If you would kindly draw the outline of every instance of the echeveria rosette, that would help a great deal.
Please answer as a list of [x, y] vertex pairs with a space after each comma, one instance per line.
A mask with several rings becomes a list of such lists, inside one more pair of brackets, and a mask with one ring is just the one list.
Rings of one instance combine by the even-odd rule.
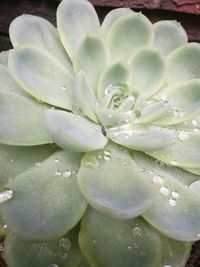
[[1, 233], [6, 234], [4, 255], [10, 267], [79, 267], [83, 262], [84, 266], [103, 267], [137, 267], [184, 266], [189, 255], [192, 242], [200, 239], [200, 200], [199, 196], [200, 172], [200, 45], [196, 43], [187, 43], [187, 36], [181, 25], [174, 21], [161, 21], [153, 24], [143, 15], [124, 8], [115, 9], [108, 13], [101, 26], [93, 6], [87, 0], [63, 0], [57, 9], [57, 29], [46, 20], [37, 16], [25, 15], [16, 18], [10, 25], [10, 38], [14, 48], [0, 54], [0, 167]]

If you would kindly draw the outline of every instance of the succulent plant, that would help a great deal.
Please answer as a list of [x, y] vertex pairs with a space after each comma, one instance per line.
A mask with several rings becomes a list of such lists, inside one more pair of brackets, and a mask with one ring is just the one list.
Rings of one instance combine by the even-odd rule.
[[102, 267], [184, 267], [188, 258], [192, 243], [200, 238], [200, 43], [187, 43], [187, 36], [181, 25], [175, 21], [160, 21], [152, 25], [144, 15], [125, 8], [115, 9], [108, 13], [101, 26], [93, 6], [87, 0], [62, 0], [57, 11], [57, 29], [43, 18], [30, 15], [19, 16], [10, 25], [10, 38], [14, 48], [0, 54], [0, 184], [1, 188], [0, 197], [1, 235], [6, 235], [3, 255], [9, 267], [77, 267], [81, 266]]

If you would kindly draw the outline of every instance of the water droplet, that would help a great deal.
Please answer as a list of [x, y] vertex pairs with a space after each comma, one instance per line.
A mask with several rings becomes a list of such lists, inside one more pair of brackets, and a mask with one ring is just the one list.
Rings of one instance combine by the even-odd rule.
[[98, 132], [98, 128], [96, 127], [92, 127], [92, 133], [94, 133]]
[[162, 267], [173, 267], [170, 265], [165, 265]]
[[149, 170], [149, 174], [152, 174], [150, 175], [154, 174], [154, 171], [153, 170]]
[[65, 86], [61, 86], [61, 88], [63, 91], [67, 91], [67, 88]]
[[184, 141], [189, 139], [189, 137], [190, 137], [188, 132], [182, 131], [181, 131], [178, 136], [179, 140]]
[[195, 127], [199, 126], [198, 125], [198, 121], [194, 119], [192, 121], [192, 125]]
[[14, 163], [14, 159], [11, 158], [10, 161], [12, 163]]
[[155, 175], [154, 177], [153, 175], [152, 181], [154, 184], [159, 185], [163, 184], [164, 183], [164, 179], [159, 175]]
[[58, 157], [57, 159], [56, 157], [54, 160], [55, 163], [58, 163], [59, 161]]
[[35, 165], [35, 167], [41, 167], [42, 163], [40, 162], [36, 162]]
[[64, 238], [64, 237], [60, 239], [59, 242], [59, 246], [62, 250], [67, 251], [69, 251], [71, 249], [72, 243], [70, 239], [68, 238]]
[[177, 166], [178, 162], [176, 160], [172, 160], [171, 163], [173, 166]]
[[74, 114], [74, 120], [77, 121], [79, 120], [79, 116], [76, 114]]
[[111, 158], [111, 153], [108, 151], [104, 151], [104, 157], [103, 155], [104, 160], [109, 161]]
[[113, 117], [112, 114], [109, 114], [108, 117], [110, 119]]
[[68, 170], [68, 171], [63, 172], [63, 177], [67, 178], [71, 176], [72, 174], [72, 172]]
[[142, 229], [141, 228], [136, 226], [136, 228], [135, 226], [132, 230], [132, 234], [134, 238], [137, 237], [141, 237], [142, 235]]
[[61, 172], [57, 170], [55, 173], [55, 176], [61, 176], [63, 174]]
[[199, 234], [198, 232], [197, 237], [200, 238], [200, 233]]
[[162, 195], [167, 196], [169, 195], [169, 189], [166, 187], [161, 187], [159, 191]]
[[132, 246], [128, 246], [128, 250], [132, 250]]
[[121, 166], [127, 166], [128, 164], [128, 160], [121, 160], [120, 163]]
[[181, 196], [180, 195], [178, 192], [174, 191], [171, 193], [173, 199], [177, 199]]
[[47, 266], [49, 267], [60, 267], [56, 264], [54, 263], [49, 265]]
[[169, 201], [168, 201], [170, 206], [175, 207], [176, 205], [176, 201], [175, 200], [170, 198]]
[[7, 229], [9, 227], [5, 224], [3, 227], [3, 229]]
[[0, 192], [0, 203], [6, 202], [6, 201], [10, 200], [13, 196], [13, 191], [11, 190], [5, 190], [7, 191]]

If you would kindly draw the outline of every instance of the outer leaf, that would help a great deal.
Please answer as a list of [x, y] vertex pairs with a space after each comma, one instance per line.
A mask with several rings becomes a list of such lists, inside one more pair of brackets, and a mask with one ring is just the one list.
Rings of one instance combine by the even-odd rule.
[[82, 220], [81, 231], [79, 237], [79, 241], [82, 252], [91, 265], [97, 267], [134, 267], [145, 267], [151, 267], [160, 266], [162, 254], [160, 238], [157, 232], [147, 223], [140, 217], [133, 220], [125, 221], [114, 220], [104, 216], [90, 209], [88, 209]]
[[121, 126], [114, 127], [107, 130], [107, 136], [114, 142], [123, 146], [128, 147], [126, 148], [142, 151], [158, 151], [174, 143], [176, 139], [176, 132], [172, 129], [157, 127], [152, 126], [147, 128], [147, 127], [138, 126], [137, 124], [129, 123], [128, 123]]
[[28, 45], [25, 44], [15, 49], [10, 53], [9, 62], [9, 68], [13, 76], [20, 86], [27, 92], [36, 98], [44, 102], [60, 107], [71, 110], [74, 100], [74, 84], [72, 75], [68, 72], [64, 66], [53, 56], [45, 50]]
[[196, 79], [181, 83], [180, 83], [174, 86], [164, 88], [155, 98], [161, 101], [167, 107], [169, 111], [168, 114], [163, 116], [162, 118], [155, 122], [156, 124], [163, 125], [171, 125], [183, 122], [184, 121], [192, 118], [200, 112], [200, 79]]
[[98, 120], [96, 116], [96, 99], [93, 90], [90, 85], [88, 80], [87, 77], [83, 71], [81, 71], [77, 76], [75, 82], [75, 92], [76, 102], [77, 102], [79, 107], [84, 113], [89, 118], [95, 122], [98, 122]]
[[200, 141], [200, 133], [198, 132], [187, 131], [181, 130], [178, 134], [178, 138], [176, 142], [170, 146], [160, 151], [156, 151], [151, 153], [151, 156], [160, 159], [164, 162], [168, 164], [177, 166], [188, 169], [192, 169], [199, 168], [200, 160], [200, 151], [199, 147]]
[[146, 97], [151, 95], [160, 89], [160, 88], [164, 82], [165, 76], [165, 61], [161, 54], [157, 51], [153, 49], [149, 48], [144, 48], [142, 49], [141, 49], [135, 53], [133, 55], [129, 62], [131, 71], [131, 78], [130, 87], [131, 91], [132, 91]]
[[27, 263], [29, 267], [55, 266], [64, 267], [79, 267], [81, 263], [82, 258], [78, 244], [77, 240], [78, 236], [79, 227], [76, 227], [71, 231], [64, 236], [59, 239], [54, 240], [47, 242], [28, 242], [23, 240], [11, 233], [7, 237], [6, 235], [4, 254], [5, 254], [5, 258], [10, 267], [27, 267]]
[[20, 146], [18, 145], [26, 146], [43, 144], [51, 142], [51, 140], [47, 134], [44, 123], [44, 118], [46, 107], [29, 98], [18, 95], [8, 92], [0, 91], [0, 125], [1, 123], [0, 132], [0, 142], [4, 144], [15, 145]]
[[10, 178], [13, 178], [20, 174], [29, 168], [35, 165], [37, 166], [41, 164], [40, 162], [42, 161], [52, 154], [55, 150], [51, 145], [39, 146], [28, 147], [12, 146], [0, 145], [0, 187], [4, 186]]
[[[200, 199], [198, 193], [195, 193], [189, 188], [180, 180], [180, 174], [176, 175], [173, 171], [173, 169], [171, 173], [169, 166], [167, 170], [151, 159], [141, 154], [135, 154], [134, 158], [140, 169], [146, 174], [146, 178], [151, 180], [155, 187], [157, 188], [158, 192], [156, 199], [153, 206], [149, 210], [143, 214], [143, 217], [152, 225], [161, 232], [170, 238], [182, 241], [194, 241], [199, 239], [200, 227], [199, 223], [200, 217], [200, 208], [199, 203]], [[189, 174], [188, 172], [188, 180], [193, 179]]]
[[106, 66], [108, 62], [108, 52], [106, 47], [104, 43], [99, 39], [95, 37], [87, 35], [81, 42], [75, 54], [75, 56], [73, 62], [75, 73], [77, 73], [82, 70], [85, 72], [95, 93], [96, 93], [96, 90], [97, 82], [102, 71]]
[[200, 44], [196, 43], [189, 43], [177, 49], [172, 53], [169, 55], [167, 69], [168, 67], [168, 83], [171, 84], [192, 79], [199, 79], [200, 77]]
[[123, 64], [119, 62], [108, 67], [101, 75], [99, 79], [98, 85], [97, 92], [98, 99], [101, 99], [106, 93], [106, 88], [107, 90], [109, 86], [114, 88], [112, 89], [114, 90], [116, 85], [117, 87], [119, 83], [122, 84], [128, 84], [129, 79], [130, 75], [129, 70], [126, 65]]
[[20, 87], [13, 78], [10, 73], [7, 67], [8, 66], [0, 65], [0, 91], [4, 91], [11, 92], [15, 94], [24, 96], [28, 96]]
[[73, 57], [74, 52], [77, 45], [82, 38], [87, 34], [97, 34], [100, 30], [100, 26], [98, 17], [94, 8], [89, 1], [81, 0], [63, 0], [60, 4], [57, 10], [57, 25], [59, 34], [63, 44], [69, 55]]
[[159, 266], [167, 267], [171, 266], [176, 267], [185, 267], [188, 259], [190, 255], [191, 251], [191, 243], [187, 242], [183, 242], [177, 241], [170, 239], [166, 238], [165, 236], [161, 236], [161, 240], [163, 249], [163, 253], [162, 264]]
[[110, 28], [116, 20], [120, 19], [119, 18], [127, 16], [133, 13], [133, 11], [129, 8], [116, 8], [118, 9], [111, 10], [105, 17], [101, 26], [101, 31], [104, 36], [106, 36]]
[[82, 117], [78, 115], [62, 111], [54, 110], [50, 110], [47, 114], [47, 129], [50, 135], [55, 142], [57, 144], [64, 149], [69, 149], [73, 151], [84, 152], [100, 149], [104, 147], [107, 143], [107, 139], [102, 133], [101, 126], [97, 125]]
[[22, 238], [32, 240], [48, 240], [57, 238], [63, 235], [75, 226], [80, 219], [87, 205], [79, 189], [77, 182], [76, 173], [79, 167], [81, 156], [80, 154], [74, 154], [66, 151], [62, 151], [53, 154], [51, 157], [41, 163], [41, 166], [36, 166], [26, 171], [14, 179], [9, 181], [8, 186], [13, 192], [13, 198], [1, 205], [1, 209], [3, 217], [7, 223], [10, 230]]
[[110, 217], [122, 219], [129, 219], [137, 216], [141, 214], [151, 206], [153, 201], [154, 189], [152, 190], [151, 184], [146, 181], [146, 179], [141, 172], [137, 171], [137, 167], [132, 160], [129, 153], [125, 150], [117, 146], [109, 145], [104, 149], [97, 152], [88, 153], [83, 157], [81, 166], [78, 173], [78, 182], [82, 192], [90, 204], [96, 209], [102, 212]]
[[10, 38], [14, 48], [23, 43], [31, 44], [44, 49], [59, 59], [70, 72], [72, 72], [72, 66], [69, 58], [65, 50], [60, 41], [58, 33], [55, 27], [49, 22], [47, 20], [37, 16], [29, 15], [22, 15], [14, 19], [10, 25], [9, 30]]
[[129, 16], [123, 17], [114, 22], [109, 31], [107, 35], [107, 43], [110, 49], [112, 61], [126, 60], [127, 61], [131, 55], [135, 51], [139, 48], [152, 45], [153, 39], [153, 32], [151, 23], [145, 16], [141, 14], [134, 13]]
[[153, 46], [160, 49], [164, 55], [168, 55], [169, 54], [174, 50], [181, 46], [182, 46], [187, 43], [188, 38], [186, 33], [184, 29], [181, 25], [181, 24], [175, 21], [167, 20], [162, 20], [164, 21], [160, 21], [153, 24], [154, 33], [155, 33]]
[[6, 50], [8, 51], [1, 51], [0, 54], [0, 64], [7, 66], [8, 64], [8, 58], [10, 50]]

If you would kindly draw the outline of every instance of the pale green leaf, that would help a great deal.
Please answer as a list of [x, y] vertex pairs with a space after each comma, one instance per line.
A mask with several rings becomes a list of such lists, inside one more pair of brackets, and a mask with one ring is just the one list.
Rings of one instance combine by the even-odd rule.
[[129, 79], [130, 75], [129, 70], [127, 67], [127, 66], [120, 62], [118, 62], [108, 67], [101, 75], [99, 79], [97, 90], [97, 95], [99, 100], [100, 99], [106, 94], [109, 89], [108, 86], [113, 87], [113, 91], [115, 88], [115, 86], [118, 87], [119, 83], [122, 84], [128, 84]]
[[0, 142], [4, 144], [23, 146], [39, 145], [41, 144], [50, 143], [51, 141], [46, 131], [45, 124], [45, 111], [47, 108], [39, 103], [38, 103], [30, 98], [25, 97], [8, 92], [0, 91], [0, 125], [1, 123], [0, 132]]
[[170, 54], [168, 58], [167, 71], [167, 80], [169, 84], [173, 84], [177, 83], [181, 81], [184, 81], [192, 79], [200, 79], [200, 44], [196, 43], [189, 43], [175, 50]]
[[13, 198], [8, 201], [1, 204], [1, 209], [2, 215], [7, 224], [9, 229], [16, 234], [25, 239], [34, 240], [49, 240], [60, 237], [66, 233], [76, 225], [82, 216], [86, 208], [87, 204], [79, 189], [76, 174], [79, 168], [80, 160], [82, 155], [77, 153], [72, 153], [65, 151], [58, 151], [39, 165], [35, 166], [13, 179], [11, 179], [7, 185], [13, 192]]
[[24, 96], [28, 96], [24, 91], [24, 90], [20, 88], [20, 87], [17, 83], [13, 78], [8, 69], [7, 66], [1, 65], [0, 66], [0, 91], [5, 91], [10, 92], [15, 94]]
[[188, 81], [182, 82], [171, 87], [167, 87], [160, 91], [154, 98], [160, 101], [167, 107], [168, 107], [168, 111], [166, 115], [162, 115], [164, 116], [155, 122], [156, 124], [161, 125], [171, 125], [183, 122], [192, 118], [197, 115], [200, 111], [200, 79], [196, 79]]
[[117, 62], [115, 61], [123, 60], [127, 61], [132, 54], [139, 48], [147, 46], [151, 46], [153, 39], [153, 31], [151, 22], [143, 15], [140, 13], [133, 13], [133, 14], [119, 19], [114, 22], [109, 31], [106, 38], [110, 51], [112, 61]]
[[119, 18], [127, 16], [133, 13], [133, 11], [129, 8], [118, 8], [110, 11], [105, 17], [102, 23], [101, 28], [101, 33], [104, 35], [102, 36], [106, 36], [110, 28], [116, 20], [120, 19]]
[[115, 145], [110, 144], [104, 148], [106, 149], [84, 154], [78, 174], [78, 182], [82, 192], [91, 206], [110, 217], [121, 219], [123, 220], [135, 217], [141, 214], [151, 206], [153, 201], [155, 192], [153, 187], [151, 185], [137, 168], [132, 159], [128, 151]]
[[114, 142], [123, 146], [128, 147], [126, 148], [142, 151], [158, 151], [172, 144], [173, 144], [176, 139], [176, 131], [172, 129], [158, 127], [152, 126], [149, 127], [139, 126], [136, 124], [130, 123], [110, 128], [107, 131], [107, 136]]
[[9, 58], [9, 68], [13, 76], [18, 83], [25, 91], [41, 101], [45, 102], [52, 105], [71, 110], [74, 102], [74, 84], [73, 77], [67, 70], [56, 58], [46, 51], [40, 48], [35, 47], [30, 45], [23, 44], [11, 51]]
[[87, 78], [87, 77], [83, 71], [79, 71], [81, 72], [77, 75], [75, 82], [75, 93], [76, 101], [79, 107], [84, 113], [85, 115], [93, 121], [97, 123], [98, 121], [96, 114], [96, 100], [93, 89], [91, 87]]
[[96, 93], [96, 88], [99, 77], [104, 69], [107, 65], [108, 61], [108, 53], [107, 48], [101, 39], [97, 38], [93, 36], [89, 36], [87, 35], [80, 43], [80, 44], [75, 54], [75, 56], [73, 62], [74, 69], [75, 73], [77, 73], [82, 70], [85, 72], [92, 87], [95, 93]]
[[68, 71], [72, 72], [72, 67], [71, 62], [60, 40], [57, 30], [50, 22], [43, 18], [37, 16], [29, 15], [21, 15], [14, 19], [10, 25], [9, 30], [10, 38], [12, 43], [14, 47], [16, 47], [21, 44], [26, 43], [31, 44], [35, 46], [46, 50], [53, 55], [62, 62]]
[[81, 152], [85, 152], [93, 150], [101, 149], [105, 146], [107, 142], [107, 138], [102, 134], [102, 130], [100, 125], [96, 125], [85, 118], [79, 115], [57, 110], [49, 110], [46, 115], [47, 127], [49, 134], [56, 144], [57, 144], [64, 149], [68, 149], [74, 151]]
[[[199, 223], [200, 219], [200, 208], [199, 203], [200, 199], [199, 194], [193, 192], [184, 182], [185, 178], [181, 182], [181, 173], [177, 172], [174, 172], [174, 170], [170, 171], [170, 167], [165, 167], [156, 162], [152, 159], [140, 153], [134, 153], [134, 158], [137, 164], [139, 169], [143, 169], [144, 174], [152, 183], [157, 190], [156, 198], [154, 199], [154, 203], [152, 207], [147, 211], [143, 215], [144, 218], [157, 229], [164, 234], [169, 237], [176, 240], [185, 241], [194, 241], [199, 239], [200, 227]], [[192, 181], [194, 178], [194, 176], [188, 173], [188, 181]]]
[[26, 241], [21, 239], [17, 236], [11, 233], [6, 236], [4, 254], [6, 260], [10, 267], [27, 267], [27, 263], [29, 267], [57, 267], [55, 266], [64, 267], [79, 267], [81, 263], [83, 258], [80, 251], [78, 243], [78, 236], [79, 226], [70, 231], [64, 236], [58, 239], [53, 240], [46, 242], [36, 242]]
[[153, 24], [153, 29], [155, 34], [154, 39], [153, 46], [161, 50], [163, 54], [167, 56], [169, 54], [174, 50], [181, 46], [182, 46], [188, 42], [187, 34], [181, 24], [176, 21], [168, 20], [163, 20], [157, 22]]
[[84, 215], [81, 225], [81, 229], [79, 239], [80, 246], [83, 254], [91, 265], [97, 267], [149, 267], [161, 266], [162, 251], [160, 238], [159, 235], [149, 224], [139, 217], [133, 220], [123, 221], [111, 219], [102, 215], [91, 209], [88, 209]]
[[42, 161], [52, 154], [55, 150], [51, 145], [35, 146], [28, 147], [14, 146], [0, 145], [0, 187], [4, 186], [7, 181], [11, 178], [13, 178], [18, 175], [20, 174], [29, 168], [35, 165], [40, 165], [41, 160]]
[[73, 57], [76, 47], [79, 42], [83, 38], [88, 34], [98, 34], [100, 30], [100, 25], [98, 17], [94, 8], [89, 1], [81, 0], [64, 0], [59, 4], [57, 11], [57, 25], [59, 34], [62, 42], [70, 57]]
[[130, 66], [131, 73], [130, 90], [134, 92], [143, 96], [147, 97], [151, 95], [161, 88], [160, 87], [164, 84], [166, 73], [165, 60], [161, 54], [157, 50], [150, 48], [143, 48], [134, 53], [129, 62]]

